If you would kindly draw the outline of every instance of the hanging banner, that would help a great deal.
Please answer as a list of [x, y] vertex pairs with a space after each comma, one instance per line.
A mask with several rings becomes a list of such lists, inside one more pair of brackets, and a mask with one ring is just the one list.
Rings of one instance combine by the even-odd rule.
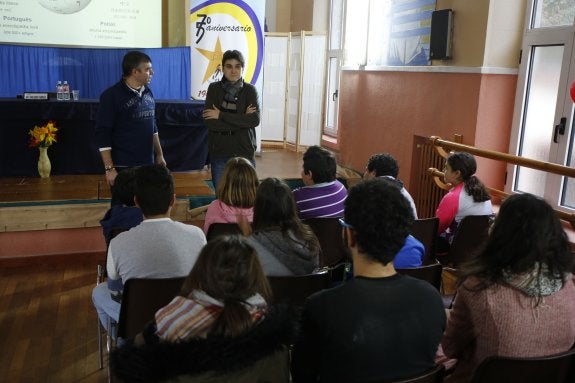
[[206, 95], [209, 84], [220, 80], [222, 76], [221, 62], [223, 54], [226, 50], [239, 50], [244, 55], [245, 61], [243, 76], [244, 80], [254, 85], [261, 96], [262, 87], [261, 74], [263, 59], [263, 30], [265, 11], [265, 1], [259, 0], [230, 0], [226, 1], [208, 0], [209, 1], [191, 0], [190, 18], [191, 44], [191, 97], [196, 100], [205, 100]]

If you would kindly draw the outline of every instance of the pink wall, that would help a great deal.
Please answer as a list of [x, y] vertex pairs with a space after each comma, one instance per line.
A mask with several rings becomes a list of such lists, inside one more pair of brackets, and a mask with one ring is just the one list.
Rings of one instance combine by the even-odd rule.
[[[362, 171], [370, 154], [389, 151], [400, 163], [400, 177], [406, 185], [410, 184], [413, 137], [436, 135], [449, 140], [456, 134], [463, 135], [463, 143], [507, 152], [512, 119], [516, 80], [516, 75], [484, 75], [477, 73], [403, 72], [381, 71], [344, 71], [341, 78], [339, 128], [338, 137], [339, 159], [342, 164]], [[481, 160], [478, 175], [491, 187], [503, 187], [504, 166], [495, 164], [487, 160]]]

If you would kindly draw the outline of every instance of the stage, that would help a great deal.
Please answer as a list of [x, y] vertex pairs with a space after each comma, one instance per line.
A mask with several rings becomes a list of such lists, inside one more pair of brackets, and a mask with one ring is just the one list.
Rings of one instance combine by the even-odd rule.
[[[0, 261], [14, 263], [14, 258], [23, 259], [41, 255], [84, 256], [91, 254], [100, 257], [104, 255], [105, 247], [99, 222], [108, 208], [110, 195], [103, 174], [99, 175], [69, 175], [55, 176], [45, 179], [34, 177], [0, 177]], [[204, 214], [196, 215], [198, 206], [206, 205], [215, 198], [210, 179], [210, 171], [206, 168], [200, 171], [182, 172], [173, 172], [177, 200], [171, 215], [174, 220], [203, 226]], [[256, 169], [259, 179], [274, 177], [286, 179], [292, 188], [301, 184], [302, 153], [282, 148], [265, 147], [256, 158]], [[349, 187], [360, 180], [360, 175], [351, 170], [338, 167], [338, 178], [346, 181]]]

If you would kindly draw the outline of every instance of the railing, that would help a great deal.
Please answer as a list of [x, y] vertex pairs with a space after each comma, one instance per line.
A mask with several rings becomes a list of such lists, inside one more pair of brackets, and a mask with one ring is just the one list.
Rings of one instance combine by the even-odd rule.
[[[429, 141], [443, 158], [447, 158], [450, 150], [464, 151], [480, 157], [506, 162], [506, 163], [543, 171], [564, 176], [575, 178], [575, 168], [565, 166], [537, 160], [530, 159], [505, 153], [490, 150], [482, 149], [460, 143], [444, 140], [437, 136], [430, 136]], [[444, 173], [433, 167], [428, 169], [428, 173], [432, 176], [436, 185], [443, 189], [449, 189], [449, 185], [445, 184], [443, 180]], [[575, 230], [575, 214], [554, 209], [560, 219], [568, 221]], [[510, 194], [500, 190], [487, 187], [491, 194], [504, 199], [510, 195]]]

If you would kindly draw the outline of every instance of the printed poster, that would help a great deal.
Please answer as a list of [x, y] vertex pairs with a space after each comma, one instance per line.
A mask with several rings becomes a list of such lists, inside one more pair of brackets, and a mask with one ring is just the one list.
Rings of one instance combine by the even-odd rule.
[[191, 97], [196, 100], [205, 100], [206, 95], [209, 84], [222, 78], [221, 60], [226, 50], [239, 50], [245, 58], [245, 65], [243, 75], [244, 81], [253, 84], [261, 96], [262, 92], [262, 74], [264, 35], [265, 0], [230, 0], [226, 1], [208, 0], [209, 1], [191, 0], [190, 18], [191, 44]]

